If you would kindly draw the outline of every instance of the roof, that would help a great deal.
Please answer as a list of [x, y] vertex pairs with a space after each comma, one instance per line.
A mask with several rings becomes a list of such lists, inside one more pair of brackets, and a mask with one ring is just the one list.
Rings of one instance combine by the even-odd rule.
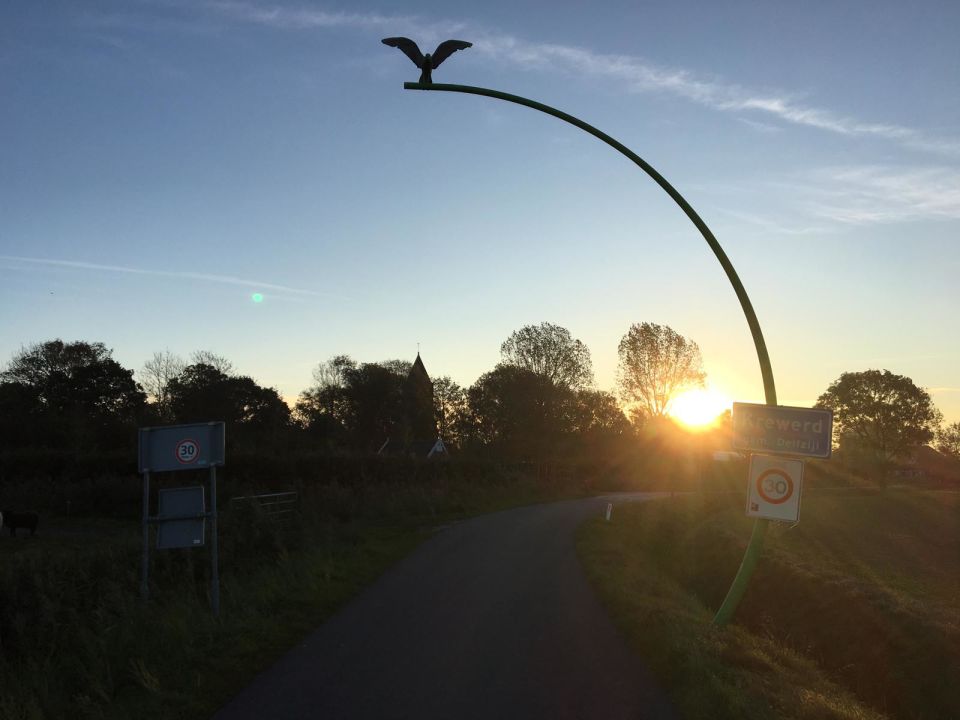
[[421, 375], [429, 381], [430, 379], [420, 356], [419, 352], [418, 352], [415, 360], [411, 367], [411, 369], [408, 377], [412, 378], [416, 375]]

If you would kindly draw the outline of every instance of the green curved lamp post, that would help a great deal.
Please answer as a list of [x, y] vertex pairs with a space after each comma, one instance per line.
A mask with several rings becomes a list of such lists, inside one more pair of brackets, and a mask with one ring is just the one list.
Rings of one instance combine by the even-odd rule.
[[[676, 189], [654, 168], [624, 145], [596, 128], [571, 115], [541, 103], [522, 97], [494, 90], [479, 87], [449, 84], [406, 82], [404, 89], [455, 92], [485, 96], [529, 107], [567, 122], [596, 137], [621, 153], [642, 169], [676, 202], [700, 232], [717, 258], [732, 285], [743, 310], [753, 338], [761, 370], [766, 404], [777, 405], [775, 385], [768, 353], [757, 317], [747, 294], [731, 262], [706, 224]], [[769, 521], [757, 518], [740, 567], [724, 601], [714, 617], [714, 624], [724, 626], [730, 621], [744, 593], [761, 554], [763, 541]]]

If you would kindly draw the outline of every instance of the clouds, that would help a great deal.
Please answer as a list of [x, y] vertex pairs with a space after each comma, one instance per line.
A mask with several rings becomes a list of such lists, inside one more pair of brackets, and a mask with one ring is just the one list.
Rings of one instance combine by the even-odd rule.
[[667, 93], [710, 108], [716, 111], [735, 114], [754, 121], [764, 120], [805, 127], [849, 137], [875, 138], [924, 152], [956, 157], [960, 156], [960, 141], [930, 137], [915, 129], [894, 124], [865, 121], [804, 103], [791, 93], [757, 91], [720, 79], [707, 78], [689, 69], [665, 67], [633, 55], [598, 53], [586, 48], [530, 41], [486, 27], [474, 22], [445, 20], [426, 22], [415, 16], [394, 16], [375, 13], [347, 13], [279, 6], [262, 7], [250, 3], [226, 1], [204, 3], [201, 7], [230, 21], [256, 24], [281, 30], [344, 29], [394, 34], [403, 33], [414, 35], [426, 47], [448, 37], [461, 35], [474, 43], [473, 54], [483, 55], [485, 62], [495, 62], [534, 72], [555, 72], [619, 83], [628, 91]]
[[[746, 184], [736, 187], [726, 183], [721, 187], [706, 185], [701, 190], [718, 196], [715, 202], [718, 211], [732, 220], [776, 234], [788, 236], [819, 236], [841, 231], [846, 227], [881, 225], [918, 221], [960, 221], [960, 170], [942, 166], [845, 165], [818, 168], [762, 183]], [[749, 206], [756, 197], [764, 197], [776, 210], [768, 210], [766, 215], [742, 208]]]
[[103, 264], [61, 259], [53, 259], [0, 255], [0, 262], [12, 264], [14, 269], [19, 265], [43, 266], [124, 274], [129, 274], [241, 286], [251, 290], [264, 291], [272, 291], [281, 295], [295, 296], [331, 297], [330, 294], [311, 290], [231, 276], [183, 271], [165, 271]]
[[944, 167], [890, 167], [864, 166], [827, 168], [813, 173], [806, 188], [808, 206], [814, 215], [846, 224], [857, 225], [898, 222], [921, 219], [935, 219], [954, 220], [960, 219], [960, 170]]

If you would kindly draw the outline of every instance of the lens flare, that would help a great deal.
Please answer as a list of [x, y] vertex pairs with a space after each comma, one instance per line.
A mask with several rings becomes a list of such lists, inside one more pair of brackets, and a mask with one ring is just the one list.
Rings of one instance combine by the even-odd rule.
[[258, 292], [259, 293], [253, 293], [251, 297], [252, 301], [257, 304], [262, 303], [264, 298], [262, 294]]
[[715, 422], [720, 414], [731, 407], [731, 400], [721, 392], [711, 388], [702, 389], [698, 388], [687, 391], [676, 398], [671, 405], [669, 414], [682, 424], [694, 429], [704, 428]]

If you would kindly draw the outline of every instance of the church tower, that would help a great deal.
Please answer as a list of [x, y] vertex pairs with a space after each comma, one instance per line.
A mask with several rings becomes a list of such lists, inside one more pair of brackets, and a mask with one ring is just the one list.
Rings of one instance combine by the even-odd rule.
[[405, 445], [433, 442], [437, 439], [437, 427], [434, 407], [433, 386], [418, 351], [417, 356], [405, 381], [402, 392], [403, 414], [403, 423], [405, 427]]

